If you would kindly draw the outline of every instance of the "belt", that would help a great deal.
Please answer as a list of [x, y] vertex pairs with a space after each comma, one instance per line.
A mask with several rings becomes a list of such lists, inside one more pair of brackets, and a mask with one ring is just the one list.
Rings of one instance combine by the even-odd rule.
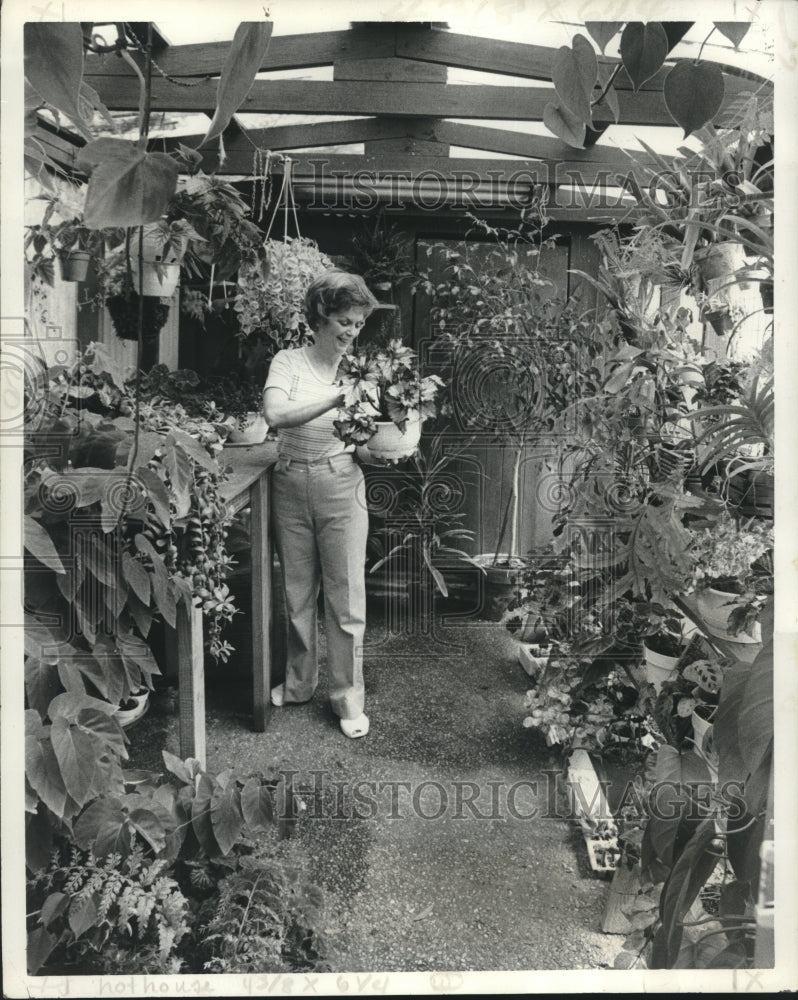
[[296, 459], [290, 456], [278, 455], [278, 463], [282, 468], [286, 470], [293, 466], [305, 468], [313, 467], [328, 464], [332, 469], [335, 463], [341, 462], [341, 460], [354, 461], [354, 454], [351, 452], [343, 452], [332, 456], [323, 457], [312, 460], [304, 460]]

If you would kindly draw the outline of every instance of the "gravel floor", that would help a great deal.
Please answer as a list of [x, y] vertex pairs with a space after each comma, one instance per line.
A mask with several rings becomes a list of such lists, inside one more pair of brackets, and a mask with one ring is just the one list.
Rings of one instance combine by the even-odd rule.
[[[305, 853], [314, 880], [326, 889], [335, 971], [504, 970], [589, 969], [611, 966], [621, 939], [599, 932], [609, 883], [590, 873], [581, 836], [572, 824], [546, 815], [552, 776], [562, 763], [533, 731], [521, 727], [526, 677], [516, 660], [513, 642], [501, 626], [483, 622], [439, 630], [439, 636], [388, 636], [379, 616], [373, 615], [366, 642], [367, 709], [372, 731], [362, 740], [344, 738], [327, 704], [324, 676], [311, 703], [274, 710], [266, 734], [250, 732], [249, 680], [241, 666], [207, 668], [208, 769], [274, 767], [297, 772], [295, 782], [304, 806], [295, 827], [291, 850]], [[162, 695], [131, 735], [136, 766], [159, 766], [145, 759], [160, 745], [177, 753], [177, 725], [168, 699]]]

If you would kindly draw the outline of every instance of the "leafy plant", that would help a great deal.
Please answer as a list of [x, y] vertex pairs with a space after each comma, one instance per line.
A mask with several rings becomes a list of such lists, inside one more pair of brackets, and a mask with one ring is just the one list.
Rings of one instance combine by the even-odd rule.
[[[298, 882], [265, 859], [252, 861], [252, 837], [287, 821], [292, 808], [277, 816], [277, 799], [290, 806], [291, 792], [274, 777], [257, 773], [238, 776], [227, 770], [215, 776], [203, 771], [196, 760], [183, 761], [164, 751], [165, 774], [120, 770], [115, 787], [88, 801], [75, 818], [52, 830], [52, 840], [46, 851], [35, 839], [44, 818], [28, 817], [29, 906], [33, 920], [29, 929], [29, 955], [32, 975], [42, 969], [55, 973], [87, 968], [107, 970], [106, 961], [117, 971], [182, 971], [185, 964], [197, 971], [200, 961], [225, 954], [214, 935], [222, 940], [236, 884], [260, 864], [271, 891], [286, 889], [285, 897], [273, 904], [275, 932], [280, 931], [282, 967], [308, 968], [323, 944], [316, 912], [320, 894], [303, 880]], [[236, 929], [247, 935], [258, 934], [264, 927], [242, 923]], [[263, 910], [254, 910], [252, 918], [263, 918]]]
[[241, 268], [238, 279], [238, 291], [234, 308], [238, 315], [242, 335], [246, 337], [258, 335], [269, 345], [273, 353], [280, 349], [301, 346], [313, 337], [304, 312], [305, 296], [307, 289], [314, 279], [333, 267], [333, 262], [319, 250], [315, 242], [306, 238], [297, 237], [284, 240], [267, 240], [264, 245], [265, 268], [249, 264]]
[[[669, 52], [683, 34], [679, 27], [658, 22], [585, 22], [587, 31], [603, 52], [607, 44], [620, 32], [620, 60], [613, 69], [600, 74], [596, 53], [590, 41], [581, 32], [574, 36], [570, 46], [560, 47], [551, 72], [557, 99], [544, 108], [543, 120], [549, 130], [572, 146], [582, 147], [589, 129], [612, 118], [617, 122], [620, 116], [619, 99], [613, 83], [621, 68], [625, 70], [636, 92], [661, 69]], [[722, 70], [719, 65], [700, 62], [703, 43], [697, 59], [677, 61], [665, 77], [663, 91], [665, 105], [673, 120], [684, 129], [685, 136], [711, 121], [721, 109], [725, 88]], [[748, 29], [748, 24], [715, 22], [710, 35], [717, 29], [738, 46]]]
[[395, 503], [391, 512], [391, 528], [385, 531], [384, 554], [369, 567], [369, 572], [374, 573], [402, 554], [420, 574], [420, 587], [424, 594], [433, 586], [445, 597], [449, 596], [444, 572], [452, 562], [476, 565], [468, 554], [458, 547], [461, 542], [473, 540], [473, 532], [461, 526], [464, 514], [451, 511], [456, 504], [459, 482], [452, 483], [443, 470], [456, 455], [456, 451], [443, 451], [444, 438], [440, 433], [413, 456], [414, 469], [400, 474], [399, 484], [395, 491]]
[[[577, 404], [584, 388], [581, 373], [589, 369], [593, 339], [590, 320], [556, 298], [552, 282], [539, 271], [540, 253], [555, 242], [541, 237], [548, 220], [543, 203], [523, 215], [518, 230], [497, 229], [472, 216], [475, 230], [490, 241], [483, 244], [467, 239], [455, 250], [447, 252], [444, 280], [429, 289], [433, 296], [433, 323], [439, 343], [450, 348], [456, 415], [466, 432], [478, 428], [492, 434], [498, 447], [509, 449], [513, 456], [512, 485], [498, 535], [494, 564], [498, 560], [509, 525], [509, 564], [518, 565], [518, 529], [521, 461], [526, 444], [551, 432], [564, 406]], [[480, 401], [469, 413], [463, 402], [475, 397]]]
[[129, 855], [113, 854], [97, 859], [92, 850], [69, 849], [64, 845], [54, 852], [54, 858], [46, 870], [33, 876], [28, 886], [29, 905], [41, 907], [29, 915], [39, 917], [28, 938], [28, 961], [31, 974], [40, 974], [42, 967], [76, 973], [178, 973], [182, 964], [175, 951], [189, 931], [189, 903], [168, 871], [168, 860], [147, 858], [139, 845]]
[[203, 968], [214, 973], [278, 972], [287, 968], [293, 971], [330, 971], [327, 955], [328, 947], [324, 931], [323, 896], [321, 890], [311, 884], [302, 870], [268, 857], [253, 855], [240, 858], [239, 868], [220, 882], [213, 916], [203, 928], [202, 951], [208, 956]]
[[369, 286], [373, 288], [382, 284], [389, 283], [393, 284], [406, 278], [417, 278], [407, 240], [395, 224], [387, 222], [384, 213], [380, 211], [372, 220], [364, 219], [361, 228], [352, 239], [352, 265], [355, 273], [361, 274]]
[[384, 348], [354, 356], [344, 355], [339, 370], [339, 379], [346, 388], [344, 402], [334, 423], [334, 434], [347, 444], [365, 445], [376, 432], [375, 420], [391, 421], [404, 432], [408, 423], [423, 422], [438, 413], [437, 398], [444, 384], [438, 375], [421, 376], [416, 353], [396, 338]]

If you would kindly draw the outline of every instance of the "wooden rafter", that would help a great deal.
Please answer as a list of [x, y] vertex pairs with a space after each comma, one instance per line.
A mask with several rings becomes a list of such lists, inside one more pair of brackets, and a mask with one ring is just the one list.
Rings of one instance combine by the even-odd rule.
[[[475, 37], [436, 29], [407, 29], [395, 39], [384, 31], [348, 30], [273, 37], [261, 71], [289, 70], [333, 65], [335, 61], [400, 57], [466, 69], [550, 81], [556, 49], [527, 43]], [[219, 75], [229, 49], [229, 42], [171, 46], [158, 54], [157, 63], [163, 72], [176, 77], [210, 77]], [[130, 70], [119, 57], [88, 55], [85, 74], [88, 81], [97, 76], [127, 76]], [[749, 72], [721, 64], [727, 76], [727, 89], [735, 94], [751, 88], [752, 83], [773, 87], [769, 81]], [[670, 67], [666, 66], [645, 83], [642, 89], [660, 91]], [[621, 71], [614, 83], [617, 90], [631, 90], [632, 85], [625, 71]], [[617, 59], [599, 56], [599, 65], [613, 69]]]
[[[552, 88], [534, 87], [443, 85], [406, 83], [399, 87], [386, 83], [375, 82], [366, 87], [356, 82], [343, 81], [331, 83], [293, 80], [268, 81], [256, 80], [238, 113], [290, 113], [328, 115], [384, 115], [542, 121], [544, 109], [554, 96]], [[203, 81], [189, 88], [178, 87], [163, 79], [153, 79], [151, 107], [154, 112], [213, 112], [216, 98], [216, 81]], [[620, 125], [674, 125], [660, 94], [652, 91], [619, 93]], [[109, 108], [131, 112], [138, 107], [139, 87], [135, 78], [109, 77], [96, 80], [100, 97]], [[732, 99], [727, 95], [725, 107]]]

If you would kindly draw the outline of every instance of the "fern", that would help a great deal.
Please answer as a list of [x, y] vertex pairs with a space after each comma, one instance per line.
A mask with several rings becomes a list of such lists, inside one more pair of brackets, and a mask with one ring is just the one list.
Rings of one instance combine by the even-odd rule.
[[300, 871], [271, 859], [246, 858], [243, 867], [220, 882], [218, 903], [203, 936], [203, 943], [209, 954], [205, 964], [206, 971], [221, 973], [271, 972], [325, 969], [326, 942], [322, 926], [322, 895], [316, 887], [308, 884]]
[[[181, 962], [174, 954], [181, 940], [188, 932], [188, 902], [173, 879], [163, 873], [168, 864], [165, 860], [148, 861], [139, 848], [123, 861], [117, 854], [98, 861], [91, 852], [82, 852], [72, 849], [67, 865], [60, 866], [56, 857], [49, 871], [30, 882], [30, 895], [43, 894], [43, 905], [52, 893], [64, 894], [70, 902], [48, 925], [49, 932], [61, 935], [57, 950], [47, 964], [54, 971], [152, 972], [180, 971]], [[96, 903], [92, 932], [75, 937], [71, 922], [90, 901]]]

